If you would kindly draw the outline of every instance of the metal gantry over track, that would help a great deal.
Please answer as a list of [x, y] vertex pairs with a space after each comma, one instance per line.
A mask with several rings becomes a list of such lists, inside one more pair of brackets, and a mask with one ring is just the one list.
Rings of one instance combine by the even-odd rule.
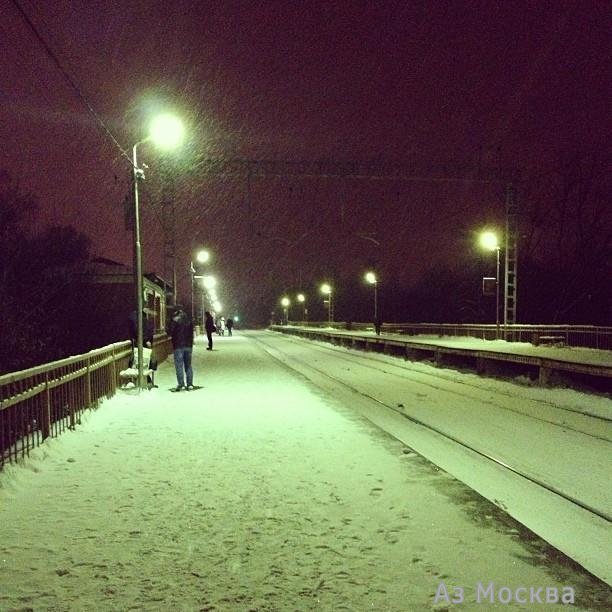
[[515, 186], [519, 177], [517, 170], [497, 167], [485, 167], [479, 164], [443, 163], [430, 163], [388, 162], [376, 160], [361, 161], [313, 160], [296, 161], [236, 158], [200, 159], [190, 170], [198, 175], [233, 177], [245, 179], [249, 206], [252, 177], [287, 177], [344, 179], [382, 181], [391, 180], [412, 182], [465, 183], [499, 184], [505, 186], [506, 192], [505, 263], [504, 326], [516, 323], [517, 303], [519, 209], [517, 202]]

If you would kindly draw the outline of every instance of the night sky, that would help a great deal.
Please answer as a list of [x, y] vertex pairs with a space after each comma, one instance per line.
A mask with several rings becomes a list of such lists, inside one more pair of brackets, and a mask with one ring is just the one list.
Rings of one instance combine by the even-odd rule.
[[[220, 280], [219, 297], [229, 310], [248, 308], [247, 299], [272, 302], [284, 291], [302, 287], [313, 295], [315, 283], [328, 278], [363, 274], [366, 266], [376, 266], [387, 283], [410, 285], [439, 261], [460, 261], [472, 241], [471, 233], [484, 224], [503, 226], [503, 185], [318, 177], [253, 177], [248, 191], [245, 178], [204, 175], [200, 162], [207, 157], [289, 160], [372, 160], [427, 167], [451, 160], [471, 170], [478, 164], [526, 169], [551, 167], [565, 152], [609, 150], [610, 54], [610, 2], [271, 2], [105, 1], [19, 1], [62, 65], [125, 150], [144, 137], [148, 118], [158, 109], [170, 108], [185, 119], [190, 141], [165, 162], [151, 144], [143, 145], [140, 157], [149, 166], [142, 194], [144, 268], [164, 275], [160, 202], [174, 194], [180, 291], [186, 299], [190, 251], [204, 245], [214, 253], [214, 269]], [[0, 139], [0, 168], [7, 170], [41, 201], [38, 224], [72, 224], [91, 238], [95, 254], [130, 264], [132, 239], [124, 224], [123, 200], [130, 187], [129, 164], [55, 66], [11, 0], [0, 0]]]

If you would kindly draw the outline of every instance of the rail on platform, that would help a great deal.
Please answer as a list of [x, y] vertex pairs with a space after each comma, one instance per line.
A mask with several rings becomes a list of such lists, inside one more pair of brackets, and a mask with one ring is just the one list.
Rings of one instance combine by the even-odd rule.
[[319, 340], [346, 347], [379, 352], [415, 361], [420, 360], [430, 361], [437, 365], [473, 369], [482, 374], [508, 376], [526, 375], [538, 380], [539, 384], [546, 385], [557, 379], [574, 386], [589, 386], [609, 392], [612, 379], [612, 364], [596, 364], [539, 356], [520, 354], [509, 351], [499, 351], [475, 348], [445, 346], [431, 341], [419, 343], [418, 338], [411, 339], [395, 336], [373, 335], [336, 329], [296, 326], [272, 325], [272, 330], [313, 340]]
[[[612, 350], [612, 327], [585, 325], [545, 325], [513, 324], [500, 327], [500, 338], [512, 342], [525, 342], [537, 345], [553, 341], [569, 346], [592, 348], [606, 350]], [[428, 323], [383, 323], [381, 327], [383, 332], [413, 336], [424, 335], [433, 335], [441, 337], [471, 337], [487, 340], [495, 340], [497, 336], [497, 326], [493, 324], [450, 324]], [[329, 328], [359, 331], [374, 331], [373, 323], [353, 322], [290, 322], [289, 325], [318, 328]]]
[[[97, 407], [101, 399], [113, 396], [120, 384], [119, 372], [127, 367], [132, 353], [131, 341], [124, 341], [93, 350], [87, 353], [70, 357], [17, 372], [0, 375], [0, 469], [8, 462], [15, 461], [29, 454], [30, 450], [38, 446], [48, 437], [56, 437], [68, 428], [73, 428], [79, 423], [83, 412]], [[169, 339], [164, 333], [154, 338], [154, 349], [157, 360], [161, 363], [171, 351]]]

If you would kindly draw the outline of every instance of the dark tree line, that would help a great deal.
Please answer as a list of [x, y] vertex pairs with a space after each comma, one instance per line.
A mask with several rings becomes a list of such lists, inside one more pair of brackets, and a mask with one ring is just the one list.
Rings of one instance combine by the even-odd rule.
[[0, 173], [0, 301], [2, 312], [0, 319], [0, 373], [7, 373], [67, 356], [78, 342], [71, 329], [71, 321], [78, 309], [77, 299], [73, 287], [75, 276], [89, 257], [89, 239], [70, 226], [53, 226], [36, 232], [31, 229], [39, 205], [34, 197], [21, 189], [19, 184], [5, 173]]

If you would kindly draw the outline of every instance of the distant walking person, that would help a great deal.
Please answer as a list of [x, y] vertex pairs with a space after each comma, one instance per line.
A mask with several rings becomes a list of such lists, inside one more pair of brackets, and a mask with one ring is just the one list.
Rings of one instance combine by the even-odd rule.
[[207, 350], [213, 350], [213, 345], [212, 335], [216, 330], [216, 328], [211, 314], [208, 310], [205, 313], [205, 329], [208, 341], [208, 345]]
[[173, 345], [174, 359], [177, 381], [177, 386], [173, 391], [180, 391], [184, 389], [193, 390], [193, 380], [192, 357], [194, 338], [194, 332], [193, 323], [187, 313], [183, 310], [182, 306], [177, 304], [175, 307], [172, 317], [166, 327], [167, 334], [171, 336]]
[[228, 335], [231, 336], [232, 336], [232, 330], [234, 323], [233, 319], [231, 318], [229, 318], [226, 322], [226, 326], [228, 331]]

